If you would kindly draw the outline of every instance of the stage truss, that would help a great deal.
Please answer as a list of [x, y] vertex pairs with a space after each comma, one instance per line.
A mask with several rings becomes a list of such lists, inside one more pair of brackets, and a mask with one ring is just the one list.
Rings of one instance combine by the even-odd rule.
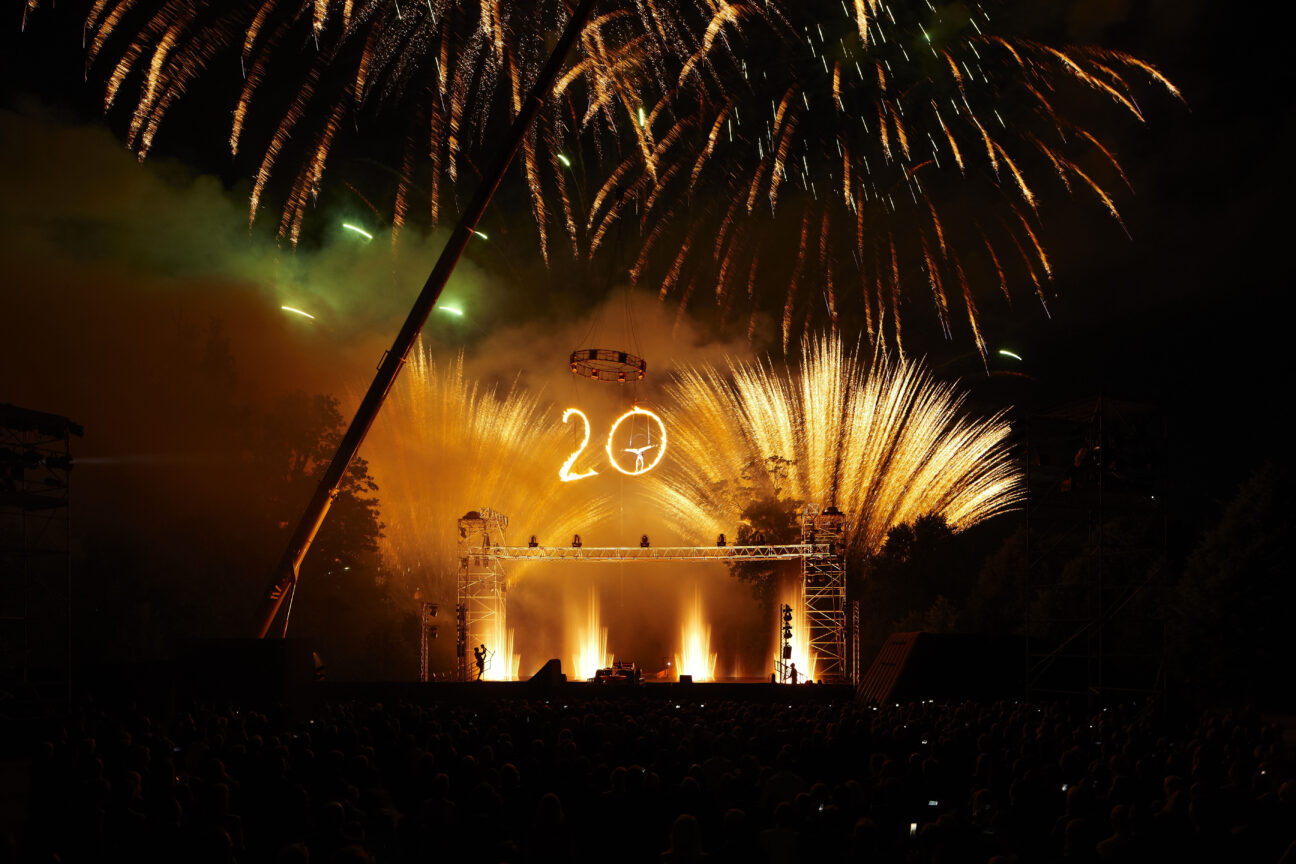
[[813, 546], [825, 545], [833, 554], [803, 556], [802, 561], [802, 589], [811, 650], [817, 657], [817, 678], [839, 683], [849, 680], [845, 614], [846, 605], [844, 543], [845, 518], [836, 507], [830, 506], [821, 511], [815, 504], [807, 504], [802, 516], [802, 545]]
[[507, 516], [487, 508], [470, 512], [457, 522], [459, 559], [457, 584], [456, 680], [469, 681], [468, 645], [476, 646], [483, 632], [502, 629], [506, 611], [507, 578], [500, 557], [492, 553], [497, 549], [505, 548], [505, 530], [508, 524]]
[[463, 682], [471, 678], [467, 654], [470, 645], [476, 646], [487, 628], [503, 626], [506, 611], [507, 579], [503, 561], [625, 562], [638, 561], [691, 561], [800, 560], [809, 645], [817, 655], [819, 679], [830, 682], [847, 682], [854, 670], [847, 666], [845, 606], [845, 517], [833, 506], [822, 510], [809, 504], [802, 515], [802, 543], [790, 544], [639, 547], [541, 546], [507, 546], [505, 535], [508, 517], [485, 507], [458, 520], [458, 549], [457, 610], [460, 617], [456, 648], [456, 677]]

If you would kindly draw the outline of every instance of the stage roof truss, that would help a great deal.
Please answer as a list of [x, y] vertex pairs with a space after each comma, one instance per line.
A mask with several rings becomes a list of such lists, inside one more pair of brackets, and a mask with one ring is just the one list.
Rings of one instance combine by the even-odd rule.
[[469, 550], [468, 554], [475, 558], [516, 561], [576, 561], [599, 562], [650, 561], [715, 561], [726, 562], [746, 560], [797, 560], [805, 558], [831, 558], [837, 555], [829, 543], [807, 544], [726, 546], [598, 547], [585, 546], [579, 547], [494, 547]]

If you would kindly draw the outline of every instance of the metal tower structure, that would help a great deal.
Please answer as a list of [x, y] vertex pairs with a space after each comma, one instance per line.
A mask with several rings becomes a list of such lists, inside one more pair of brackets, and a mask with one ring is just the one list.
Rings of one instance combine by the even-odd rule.
[[460, 617], [457, 628], [456, 671], [457, 680], [464, 681], [470, 680], [467, 656], [468, 647], [487, 642], [487, 636], [504, 632], [507, 578], [497, 550], [506, 546], [505, 530], [509, 521], [506, 516], [488, 508], [468, 512], [458, 520], [458, 551], [457, 604]]
[[0, 690], [11, 695], [21, 693], [40, 699], [67, 698], [70, 686], [71, 620], [70, 472], [72, 468], [70, 437], [83, 435], [82, 427], [61, 416], [5, 405], [0, 405]]
[[837, 682], [849, 680], [846, 631], [844, 515], [834, 507], [820, 508], [811, 504], [802, 517], [802, 543], [709, 546], [625, 547], [556, 546], [506, 546], [507, 517], [488, 508], [470, 512], [458, 521], [458, 551], [456, 675], [458, 680], [470, 680], [469, 646], [480, 644], [484, 633], [504, 633], [507, 581], [503, 561], [546, 561], [583, 562], [795, 560], [802, 561], [802, 585], [810, 650], [816, 654], [820, 679]]
[[1160, 692], [1164, 683], [1165, 517], [1160, 486], [1160, 466], [1165, 445], [1164, 421], [1155, 406], [1100, 397], [1056, 407], [1031, 417], [1028, 426], [1026, 588], [1026, 689], [1028, 696], [1083, 696], [1094, 699], [1110, 694], [1146, 694]]
[[860, 602], [854, 599], [851, 603], [851, 666], [852, 682], [858, 684], [864, 674], [861, 668], [860, 647]]
[[802, 545], [823, 551], [819, 554], [802, 557], [802, 586], [810, 649], [816, 655], [818, 675], [821, 680], [837, 683], [849, 680], [850, 672], [846, 647], [846, 603], [844, 545], [845, 516], [832, 504], [821, 511], [816, 504], [807, 504], [802, 514]]
[[420, 628], [420, 681], [425, 682], [430, 681], [429, 670], [430, 638], [435, 640], [438, 628], [434, 621], [438, 613], [438, 604], [427, 602], [420, 602], [419, 608]]
[[792, 655], [793, 621], [794, 614], [792, 606], [788, 604], [781, 604], [779, 610], [779, 623], [780, 649], [775, 665], [778, 676], [779, 683], [790, 683], [790, 666]]

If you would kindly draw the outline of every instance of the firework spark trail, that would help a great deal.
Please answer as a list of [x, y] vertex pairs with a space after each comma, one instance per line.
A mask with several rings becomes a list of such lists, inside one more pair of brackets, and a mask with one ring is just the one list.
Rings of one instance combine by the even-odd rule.
[[[386, 534], [385, 549], [404, 591], [432, 590], [436, 597], [453, 593], [457, 559], [456, 520], [469, 510], [486, 505], [509, 516], [512, 543], [531, 535], [562, 537], [586, 530], [610, 514], [608, 499], [562, 485], [555, 469], [569, 453], [571, 430], [559, 421], [559, 412], [532, 395], [515, 388], [502, 395], [465, 377], [463, 356], [440, 365], [422, 345], [412, 355], [375, 426], [365, 452], [379, 486]], [[526, 574], [525, 563], [509, 566], [510, 582]]]
[[[106, 109], [137, 84], [128, 143], [144, 158], [163, 119], [197, 77], [230, 67], [222, 58], [237, 58], [242, 80], [229, 137], [231, 152], [249, 148], [256, 118], [279, 118], [275, 132], [262, 145], [250, 210], [254, 219], [272, 174], [285, 165], [292, 175], [282, 217], [281, 236], [296, 241], [304, 215], [303, 192], [316, 192], [344, 129], [369, 142], [400, 138], [388, 161], [397, 168], [401, 190], [410, 186], [430, 162], [433, 221], [440, 208], [440, 194], [454, 195], [464, 164], [489, 146], [491, 123], [515, 117], [551, 46], [546, 36], [561, 31], [571, 11], [564, 0], [436, 0], [403, 4], [382, 0], [313, 0], [305, 6], [260, 0], [97, 0], [85, 23], [92, 37], [86, 63], [112, 63], [104, 99]], [[544, 198], [555, 194], [570, 211], [569, 185], [555, 155], [612, 140], [654, 176], [656, 153], [676, 143], [656, 138], [652, 127], [686, 64], [690, 90], [716, 81], [711, 58], [729, 52], [729, 37], [747, 20], [764, 16], [758, 5], [702, 0], [665, 4], [628, 0], [605, 0], [581, 36], [577, 55], [558, 81], [520, 160], [520, 175], [530, 192], [543, 252], [550, 214]], [[391, 206], [397, 228], [408, 212], [398, 193]], [[565, 214], [563, 224], [577, 246], [578, 221]], [[426, 154], [427, 162], [402, 158], [411, 149]], [[658, 94], [650, 104], [641, 95], [645, 86]], [[401, 122], [413, 115], [427, 118], [421, 125]], [[24, 17], [40, 3], [28, 0]], [[671, 120], [677, 138], [685, 128]], [[393, 118], [401, 130], [392, 135]]]
[[[1152, 89], [1182, 102], [1180, 92], [1154, 66], [1122, 52], [1082, 46], [1055, 46], [1002, 30], [996, 2], [938, 6], [916, 0], [858, 0], [854, 3], [788, 1], [765, 3], [766, 14], [751, 17], [730, 36], [731, 53], [712, 57], [713, 83], [668, 93], [673, 111], [711, 134], [682, 136], [655, 149], [651, 168], [619, 164], [620, 183], [628, 192], [616, 213], [634, 215], [655, 251], [655, 266], [636, 265], [631, 276], [672, 292], [675, 286], [711, 281], [718, 285], [717, 305], [727, 317], [731, 303], [721, 299], [728, 276], [763, 244], [768, 262], [751, 305], [781, 315], [784, 352], [817, 320], [836, 326], [841, 296], [855, 295], [875, 343], [884, 334], [873, 322], [871, 275], [891, 270], [898, 278], [877, 312], [895, 320], [894, 343], [900, 344], [899, 308], [916, 290], [933, 293], [937, 320], [948, 339], [959, 319], [985, 359], [986, 351], [975, 295], [978, 286], [1023, 287], [1045, 302], [1051, 270], [1041, 233], [1041, 209], [1057, 195], [1089, 189], [1122, 231], [1126, 230], [1109, 186], [1130, 183], [1110, 149], [1095, 131], [1069, 121], [1066, 112], [1094, 101], [1142, 124], [1138, 93]], [[731, 251], [722, 260], [689, 241], [699, 222], [709, 222]], [[805, 255], [805, 225], [821, 225], [818, 255]], [[1014, 248], [1023, 260], [1005, 273], [1002, 252]], [[746, 201], [742, 219], [732, 219], [732, 201]], [[819, 286], [830, 286], [824, 307]], [[873, 242], [885, 234], [889, 247]], [[847, 278], [857, 286], [844, 293]]]
[[[785, 352], [813, 323], [864, 310], [872, 340], [901, 346], [900, 307], [915, 292], [933, 292], [944, 333], [961, 320], [985, 357], [975, 293], [994, 285], [1011, 298], [1022, 287], [1046, 303], [1051, 273], [1041, 234], [1041, 207], [1058, 194], [1092, 197], [1125, 230], [1112, 189], [1129, 181], [1101, 135], [1068, 119], [1095, 101], [1111, 115], [1145, 122], [1139, 96], [1149, 90], [1183, 101], [1167, 76], [1142, 59], [1098, 46], [1055, 46], [1008, 30], [998, 0], [936, 6], [920, 0], [688, 0], [676, 3], [604, 0], [553, 91], [519, 162], [518, 177], [529, 193], [543, 254], [561, 231], [576, 254], [592, 256], [621, 218], [637, 222], [642, 248], [630, 273], [685, 309], [694, 297], [713, 297], [723, 316], [745, 317], [754, 334], [759, 311], [779, 311]], [[97, 0], [87, 19], [88, 62], [111, 64], [104, 105], [133, 96], [129, 142], [143, 157], [165, 116], [198, 77], [216, 75], [236, 55], [243, 77], [229, 138], [232, 151], [258, 151], [251, 214], [268, 198], [283, 199], [282, 234], [294, 241], [336, 149], [353, 140], [399, 175], [391, 204], [395, 229], [407, 218], [410, 189], [427, 189], [432, 223], [473, 178], [463, 167], [489, 147], [491, 125], [513, 117], [568, 10], [564, 0], [444, 0], [399, 4], [384, 0], [322, 0], [284, 5], [268, 0]], [[577, 186], [599, 191], [584, 214], [571, 198]], [[747, 299], [727, 288], [745, 269], [749, 274]], [[817, 240], [807, 246], [805, 226], [816, 226]], [[716, 245], [693, 240], [714, 233]]]
[[878, 353], [869, 365], [834, 336], [825, 336], [804, 347], [799, 370], [784, 376], [767, 364], [732, 361], [725, 370], [707, 366], [684, 369], [668, 388], [669, 406], [663, 412], [672, 431], [673, 457], [655, 476], [646, 493], [684, 536], [700, 538], [734, 530], [746, 506], [760, 499], [774, 497], [821, 504], [833, 501], [849, 515], [849, 542], [859, 552], [875, 552], [891, 528], [927, 514], [940, 514], [958, 531], [1014, 507], [1023, 498], [1020, 471], [1007, 444], [1010, 428], [1001, 414], [982, 420], [963, 414], [964, 396], [951, 384], [936, 382], [918, 362]]

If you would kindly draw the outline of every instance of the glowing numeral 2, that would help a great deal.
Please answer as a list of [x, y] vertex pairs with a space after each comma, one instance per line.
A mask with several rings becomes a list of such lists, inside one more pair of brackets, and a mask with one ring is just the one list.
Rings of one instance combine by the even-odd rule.
[[581, 474], [571, 474], [571, 468], [580, 454], [587, 446], [589, 442], [591, 429], [589, 421], [586, 415], [578, 409], [570, 408], [565, 411], [561, 420], [566, 423], [572, 414], [578, 415], [584, 423], [584, 436], [580, 447], [569, 456], [560, 469], [559, 475], [561, 480], [565, 482], [581, 479], [596, 475], [597, 471], [593, 469]]
[[[606, 448], [608, 459], [614, 469], [628, 476], [638, 476], [651, 470], [659, 464], [664, 455], [667, 442], [667, 436], [664, 423], [656, 413], [637, 407], [620, 416], [613, 424], [609, 432]], [[647, 417], [658, 425], [661, 434], [658, 444], [649, 443], [645, 446], [622, 448], [623, 452], [635, 454], [635, 467], [631, 470], [624, 469], [618, 462], [614, 454], [613, 441], [617, 430], [626, 419], [636, 415], [642, 415]], [[560, 469], [559, 476], [564, 483], [596, 475], [597, 471], [593, 469], [581, 474], [572, 473], [571, 469], [576, 460], [588, 445], [590, 437], [590, 425], [587, 417], [581, 410], [572, 408], [565, 411], [562, 418], [565, 424], [572, 414], [579, 415], [584, 424], [585, 430], [583, 439], [579, 448], [571, 454]], [[651, 450], [656, 450], [655, 458], [645, 465], [644, 455]]]

